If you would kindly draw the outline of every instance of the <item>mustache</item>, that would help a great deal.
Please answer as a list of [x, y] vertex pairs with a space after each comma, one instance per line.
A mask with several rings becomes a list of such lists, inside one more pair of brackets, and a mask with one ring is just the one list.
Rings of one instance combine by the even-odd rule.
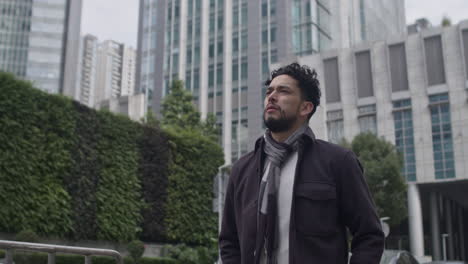
[[265, 112], [269, 109], [275, 109], [281, 111], [281, 108], [279, 106], [272, 104], [266, 104], [268, 105], [264, 108], [264, 112]]

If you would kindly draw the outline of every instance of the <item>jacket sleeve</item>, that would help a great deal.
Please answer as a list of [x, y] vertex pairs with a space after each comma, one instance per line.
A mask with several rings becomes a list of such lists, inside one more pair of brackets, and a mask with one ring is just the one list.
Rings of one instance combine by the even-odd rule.
[[234, 167], [228, 183], [223, 213], [221, 228], [219, 238], [220, 255], [223, 264], [237, 264], [241, 263], [241, 258], [240, 247], [237, 228], [235, 211], [234, 198], [234, 194], [235, 190], [233, 181], [234, 171]]
[[380, 220], [376, 212], [373, 200], [363, 174], [362, 166], [352, 151], [348, 151], [340, 165], [339, 179], [341, 216], [352, 235], [351, 251], [352, 255], [350, 260], [350, 264], [378, 264], [383, 253], [385, 237], [382, 231]]

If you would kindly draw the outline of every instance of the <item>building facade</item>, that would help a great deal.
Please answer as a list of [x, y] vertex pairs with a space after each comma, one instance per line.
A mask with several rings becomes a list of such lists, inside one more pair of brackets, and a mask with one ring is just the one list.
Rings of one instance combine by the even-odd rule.
[[[209, 114], [216, 116], [218, 124], [222, 131], [221, 144], [224, 149], [226, 163], [236, 160], [252, 148], [253, 142], [263, 131], [262, 108], [264, 93], [263, 81], [268, 77], [271, 65], [285, 59], [311, 54], [359, 41], [355, 36], [354, 28], [368, 32], [364, 39], [374, 38], [373, 26], [382, 27], [379, 33], [405, 33], [404, 16], [402, 9], [403, 1], [377, 1], [365, 0], [359, 1], [331, 0], [296, 0], [292, 1], [262, 0], [253, 1], [241, 0], [140, 0], [140, 13], [138, 42], [137, 91], [146, 94], [146, 98], [155, 112], [159, 112], [162, 98], [168, 93], [172, 80], [179, 79], [184, 81], [187, 89], [193, 93], [194, 101], [204, 118]], [[347, 26], [347, 22], [352, 22], [353, 28]], [[393, 24], [394, 29], [386, 31]], [[355, 14], [362, 9], [361, 15]], [[342, 18], [341, 14], [346, 14], [346, 18]], [[346, 43], [341, 39], [348, 39]], [[362, 22], [364, 26], [358, 26]]]
[[338, 13], [338, 18], [333, 18], [331, 26], [333, 39], [332, 48], [347, 48], [364, 41], [384, 40], [389, 36], [405, 33], [406, 22], [405, 15], [404, 0], [384, 1], [362, 0], [348, 0], [346, 1], [340, 0], [338, 1], [330, 1], [332, 15]]
[[330, 51], [315, 55], [302, 57], [297, 60], [316, 69], [322, 85], [323, 102], [309, 123], [318, 138], [338, 143], [343, 137], [349, 141], [361, 132], [372, 132], [395, 144], [404, 157], [404, 166], [403, 173], [408, 183], [408, 198], [410, 241], [412, 253], [419, 257], [430, 255], [436, 260], [440, 260], [445, 256], [451, 260], [460, 259], [467, 260], [468, 244], [468, 192], [468, 108], [468, 19], [456, 26], [445, 28], [433, 28], [406, 36], [396, 36], [384, 42], [364, 43], [353, 48]]
[[103, 101], [122, 96], [133, 95], [135, 84], [135, 69], [136, 53], [134, 49], [123, 44], [112, 40], [107, 40], [99, 44], [98, 43], [97, 56], [95, 94], [95, 104], [98, 104]]
[[82, 0], [55, 0], [51, 1], [39, 0], [25, 1], [5, 0], [0, 2], [0, 70], [10, 72], [21, 78], [32, 81], [35, 86], [49, 93], [61, 93], [77, 99], [76, 82], [76, 75], [78, 64], [78, 54], [80, 35], [81, 7]]
[[98, 41], [97, 37], [88, 34], [83, 37], [80, 50], [80, 54], [81, 58], [79, 66], [79, 81], [78, 85], [79, 89], [79, 101], [84, 104], [90, 107], [94, 107], [95, 99], [95, 85], [96, 81], [97, 61]]

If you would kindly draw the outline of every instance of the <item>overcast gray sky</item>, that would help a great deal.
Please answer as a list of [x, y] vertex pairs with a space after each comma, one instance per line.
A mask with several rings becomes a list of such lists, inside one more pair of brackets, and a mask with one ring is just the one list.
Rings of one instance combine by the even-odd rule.
[[[82, 26], [81, 31], [83, 35], [89, 33], [95, 35], [101, 40], [111, 39], [131, 45], [136, 48], [137, 37], [138, 11], [139, 0], [83, 0], [82, 21]], [[452, 19], [452, 23], [455, 24], [464, 19], [468, 19], [468, 0], [406, 0], [406, 16], [408, 24], [414, 22], [417, 18], [424, 17], [428, 18], [434, 25], [438, 25], [444, 15]]]

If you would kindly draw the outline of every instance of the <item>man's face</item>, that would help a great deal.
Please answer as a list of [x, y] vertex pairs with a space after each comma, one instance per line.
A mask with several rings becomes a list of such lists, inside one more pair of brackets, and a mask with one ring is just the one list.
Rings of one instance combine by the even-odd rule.
[[307, 114], [304, 110], [304, 104], [312, 104], [303, 100], [301, 95], [301, 91], [296, 80], [288, 75], [283, 74], [274, 78], [267, 89], [264, 104], [264, 116], [263, 116], [266, 127], [270, 129], [273, 132], [284, 132], [298, 126], [298, 122], [302, 122], [307, 119]]

